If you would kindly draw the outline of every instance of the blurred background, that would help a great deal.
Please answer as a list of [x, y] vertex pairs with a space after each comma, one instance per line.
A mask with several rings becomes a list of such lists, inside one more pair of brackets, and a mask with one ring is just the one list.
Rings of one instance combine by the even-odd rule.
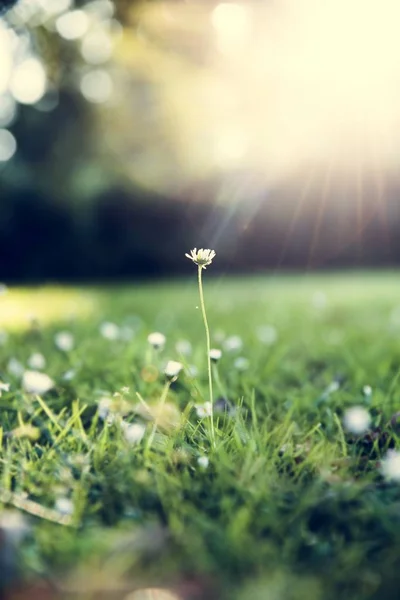
[[400, 7], [395, 0], [261, 0], [255, 2], [94, 0], [2, 0], [0, 23], [0, 246], [1, 278], [7, 282], [80, 281], [179, 275], [190, 268], [183, 254], [194, 246], [214, 248], [219, 256], [214, 269], [233, 272], [294, 269], [317, 269], [392, 266], [400, 261], [400, 213], [399, 190], [400, 142]]

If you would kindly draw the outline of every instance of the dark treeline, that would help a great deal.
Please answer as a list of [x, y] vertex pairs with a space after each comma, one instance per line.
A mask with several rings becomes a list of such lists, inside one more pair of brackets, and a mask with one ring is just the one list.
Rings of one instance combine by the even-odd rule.
[[400, 263], [400, 240], [396, 233], [400, 226], [400, 211], [392, 211], [386, 222], [373, 208], [365, 212], [362, 222], [355, 205], [344, 214], [334, 203], [323, 207], [310, 202], [295, 219], [295, 211], [281, 199], [274, 204], [262, 202], [255, 206], [222, 207], [146, 196], [116, 189], [104, 193], [94, 202], [83, 205], [56, 203], [31, 191], [20, 191], [11, 197], [3, 199], [0, 220], [1, 279], [7, 282], [71, 281], [162, 277], [188, 273], [184, 253], [194, 246], [212, 247], [218, 252], [218, 259], [213, 266], [213, 271], [243, 272], [270, 269], [290, 269], [392, 266]]

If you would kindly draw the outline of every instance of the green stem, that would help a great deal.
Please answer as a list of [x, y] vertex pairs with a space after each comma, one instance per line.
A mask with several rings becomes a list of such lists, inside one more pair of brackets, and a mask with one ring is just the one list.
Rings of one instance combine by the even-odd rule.
[[159, 418], [162, 417], [162, 412], [171, 384], [173, 380], [167, 380], [161, 395], [159, 404], [157, 408], [157, 412], [154, 419], [154, 424], [146, 445], [146, 449], [145, 453], [148, 455], [152, 445], [154, 438], [158, 425]]
[[215, 446], [215, 437], [213, 417], [213, 398], [212, 375], [211, 366], [210, 349], [211, 351], [210, 342], [210, 336], [208, 323], [206, 314], [202, 282], [202, 268], [199, 264], [198, 269], [198, 279], [200, 299], [201, 306], [203, 319], [206, 333], [207, 353], [208, 378], [209, 380], [209, 395], [211, 406], [210, 424], [211, 426], [211, 437], [213, 445]]

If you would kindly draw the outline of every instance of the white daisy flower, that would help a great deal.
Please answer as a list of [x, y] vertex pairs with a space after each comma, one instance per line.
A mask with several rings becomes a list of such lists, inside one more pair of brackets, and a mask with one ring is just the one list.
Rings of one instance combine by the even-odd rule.
[[210, 351], [209, 355], [211, 360], [215, 362], [219, 361], [220, 360], [222, 355], [222, 351], [220, 349], [212, 348], [214, 349], [210, 349]]
[[237, 335], [232, 335], [234, 336], [230, 336], [224, 340], [223, 345], [224, 350], [229, 351], [227, 352], [233, 351], [231, 352], [236, 351], [241, 349], [243, 345], [242, 339]]
[[256, 330], [256, 335], [260, 342], [266, 345], [271, 345], [276, 342], [278, 337], [278, 333], [275, 327], [271, 325], [261, 325]]
[[164, 374], [168, 377], [172, 378], [177, 377], [181, 370], [182, 370], [183, 366], [180, 362], [171, 360], [167, 364], [164, 370]]
[[59, 513], [63, 515], [68, 516], [72, 515], [74, 511], [74, 505], [72, 500], [66, 497], [58, 497], [55, 503], [55, 508]]
[[209, 465], [209, 461], [208, 457], [204, 456], [202, 456], [197, 459], [198, 466], [199, 465], [201, 468], [206, 469], [207, 469]]
[[195, 407], [198, 418], [203, 418], [210, 417], [212, 414], [212, 406], [211, 402], [208, 401], [203, 404], [196, 404]]
[[12, 358], [8, 361], [7, 368], [8, 372], [12, 375], [16, 377], [20, 377], [23, 375], [24, 371], [24, 367], [21, 362], [14, 358]]
[[344, 427], [349, 431], [355, 434], [361, 434], [367, 431], [371, 423], [371, 418], [369, 413], [364, 407], [360, 406], [355, 406], [346, 410], [344, 415], [343, 422]]
[[22, 380], [22, 385], [25, 392], [40, 395], [44, 394], [54, 387], [55, 383], [47, 374], [32, 370], [28, 370], [24, 372]]
[[388, 480], [395, 481], [400, 481], [400, 452], [393, 450], [389, 450], [384, 458], [381, 463], [381, 472], [384, 477]]
[[199, 249], [198, 251], [196, 248], [190, 251], [190, 254], [185, 253], [185, 256], [191, 260], [200, 267], [205, 269], [209, 265], [211, 264], [213, 259], [216, 255], [215, 251], [210, 249]]
[[74, 347], [74, 336], [70, 332], [66, 331], [62, 331], [57, 333], [54, 337], [54, 341], [57, 348], [62, 351], [66, 352], [70, 352]]
[[46, 366], [46, 359], [41, 353], [37, 352], [31, 355], [28, 360], [27, 363], [30, 368], [34, 370], [41, 370], [45, 368]]
[[106, 339], [112, 341], [114, 341], [118, 339], [120, 334], [120, 330], [118, 326], [115, 324], [111, 322], [103, 322], [100, 326], [100, 334]]
[[159, 332], [153, 332], [148, 335], [147, 340], [150, 345], [155, 349], [162, 349], [166, 343], [166, 339], [165, 335]]
[[187, 340], [178, 340], [175, 346], [177, 352], [182, 355], [186, 356], [190, 355], [192, 351], [192, 347], [191, 343]]
[[250, 363], [248, 359], [244, 357], [237, 357], [234, 362], [234, 366], [237, 370], [242, 371], [248, 370]]
[[121, 422], [121, 426], [125, 440], [130, 444], [136, 444], [140, 443], [144, 436], [146, 429], [145, 424], [135, 423], [130, 424], [125, 422]]
[[10, 385], [9, 383], [5, 383], [1, 381], [0, 382], [0, 398], [1, 396], [3, 391], [5, 392], [9, 392]]

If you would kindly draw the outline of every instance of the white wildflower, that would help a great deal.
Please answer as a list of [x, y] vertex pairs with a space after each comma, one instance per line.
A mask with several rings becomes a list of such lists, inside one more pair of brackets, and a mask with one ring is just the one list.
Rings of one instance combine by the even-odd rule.
[[162, 349], [166, 343], [166, 339], [165, 335], [159, 332], [154, 332], [150, 334], [149, 333], [147, 340], [150, 345], [155, 349]]
[[275, 327], [271, 325], [261, 325], [256, 330], [256, 335], [260, 342], [266, 345], [272, 345], [277, 341], [278, 335], [277, 331]]
[[248, 359], [244, 357], [237, 357], [234, 362], [234, 366], [237, 370], [242, 371], [248, 370], [250, 363]]
[[63, 378], [64, 381], [71, 381], [76, 375], [76, 370], [74, 369], [70, 369], [64, 373]]
[[355, 406], [346, 410], [344, 415], [343, 422], [344, 427], [349, 431], [355, 434], [361, 434], [367, 431], [369, 427], [371, 422], [371, 418], [369, 413], [364, 407], [360, 406]]
[[110, 412], [113, 402], [112, 398], [105, 396], [101, 398], [100, 399], [98, 403], [98, 413], [100, 418], [104, 420], [106, 419]]
[[24, 371], [24, 367], [21, 362], [14, 358], [12, 358], [8, 361], [7, 368], [8, 372], [16, 377], [20, 377], [23, 375]]
[[208, 401], [203, 404], [196, 404], [195, 407], [198, 418], [204, 418], [212, 416], [212, 406], [211, 402]]
[[168, 377], [172, 378], [177, 377], [181, 370], [182, 370], [183, 366], [180, 362], [171, 360], [167, 364], [164, 370], [164, 374]]
[[46, 359], [41, 353], [37, 352], [31, 355], [28, 360], [27, 363], [30, 368], [34, 370], [41, 370], [45, 368], [46, 366]]
[[365, 385], [362, 390], [364, 395], [367, 396], [371, 396], [372, 394], [372, 387], [369, 385]]
[[206, 469], [207, 469], [209, 465], [209, 461], [208, 457], [204, 456], [202, 456], [197, 459], [198, 466], [199, 465], [201, 468]]
[[224, 340], [223, 345], [224, 350], [229, 351], [227, 352], [239, 350], [242, 348], [243, 344], [242, 339], [237, 335], [232, 335], [234, 336], [230, 336]]
[[100, 332], [102, 336], [103, 337], [108, 340], [113, 341], [117, 340], [118, 339], [120, 334], [120, 330], [118, 326], [115, 324], [111, 322], [103, 322], [100, 326]]
[[400, 481], [400, 452], [393, 450], [389, 450], [384, 458], [381, 463], [381, 470], [382, 474], [387, 480], [396, 481]]
[[70, 499], [66, 497], [58, 497], [55, 503], [55, 508], [61, 515], [68, 516], [72, 515], [74, 511], [74, 505], [71, 499]]
[[205, 267], [211, 264], [213, 259], [216, 255], [215, 251], [210, 249], [199, 249], [198, 251], [196, 248], [190, 251], [190, 254], [185, 253], [185, 256], [191, 260], [197, 265], [202, 268], [207, 268]]
[[222, 355], [222, 351], [219, 349], [217, 349], [213, 348], [212, 350], [211, 348], [209, 355], [211, 360], [215, 362], [219, 361], [220, 360]]
[[54, 387], [54, 381], [47, 375], [38, 371], [30, 370], [24, 371], [22, 382], [23, 389], [28, 393], [36, 394], [40, 395], [44, 394]]
[[3, 391], [5, 392], [9, 392], [10, 385], [9, 383], [5, 383], [1, 381], [0, 382], [0, 398], [1, 396]]
[[130, 424], [122, 421], [121, 426], [123, 433], [124, 437], [127, 442], [131, 444], [136, 444], [140, 443], [144, 436], [146, 429], [145, 424], [135, 423]]
[[70, 352], [74, 347], [74, 336], [70, 332], [66, 331], [61, 331], [56, 334], [54, 338], [54, 342], [57, 348], [62, 351], [66, 352]]
[[175, 346], [176, 350], [179, 354], [186, 356], [190, 355], [192, 351], [192, 347], [190, 342], [187, 340], [178, 340]]
[[3, 510], [0, 514], [0, 530], [7, 540], [13, 544], [18, 545], [29, 531], [30, 528], [26, 519], [22, 514], [22, 513], [16, 510]]

